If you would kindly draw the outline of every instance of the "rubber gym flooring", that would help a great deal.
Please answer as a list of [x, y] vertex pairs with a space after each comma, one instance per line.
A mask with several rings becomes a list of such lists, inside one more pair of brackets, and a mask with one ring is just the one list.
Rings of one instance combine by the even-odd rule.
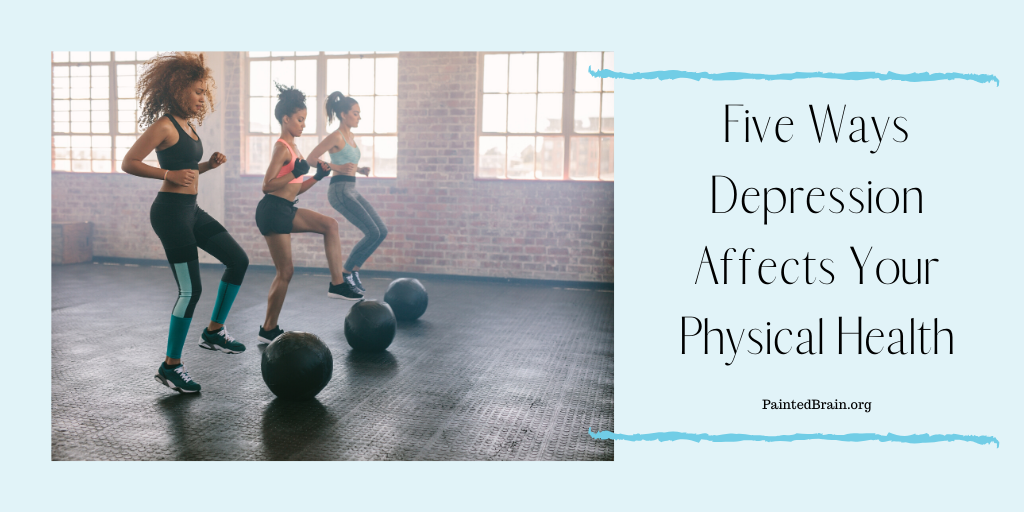
[[[170, 311], [178, 292], [170, 269], [159, 264], [91, 263], [52, 267], [52, 413], [51, 452], [53, 460], [613, 460], [613, 441], [592, 439], [587, 431], [613, 431], [613, 292], [487, 281], [420, 277], [429, 294], [429, 308], [417, 322], [400, 322], [394, 341], [385, 353], [365, 355], [351, 351], [343, 335], [344, 319], [353, 302], [327, 298], [328, 275], [295, 272], [280, 320], [282, 329], [314, 332], [326, 342], [334, 357], [333, 378], [312, 402], [286, 402], [276, 398], [262, 381], [257, 330], [263, 321], [273, 270], [251, 266], [226, 324], [231, 334], [248, 347], [245, 353], [230, 355], [198, 348], [199, 334], [209, 320], [223, 266], [202, 266], [203, 290], [182, 356], [191, 376], [202, 385], [202, 393], [182, 395], [160, 385], [152, 378], [164, 355]], [[368, 298], [381, 300], [392, 277], [364, 278]]]

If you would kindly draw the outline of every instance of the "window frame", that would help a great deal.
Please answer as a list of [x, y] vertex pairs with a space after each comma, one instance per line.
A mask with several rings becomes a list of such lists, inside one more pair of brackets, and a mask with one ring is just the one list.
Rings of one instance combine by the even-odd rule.
[[[542, 182], [614, 182], [614, 167], [612, 167], [611, 179], [602, 179], [600, 161], [598, 165], [597, 174], [595, 178], [575, 178], [571, 176], [570, 164], [572, 155], [571, 148], [573, 138], [585, 137], [597, 139], [599, 155], [600, 153], [600, 140], [605, 137], [612, 138], [611, 154], [614, 155], [614, 131], [605, 134], [601, 130], [601, 115], [604, 104], [603, 100], [599, 102], [598, 118], [598, 131], [594, 133], [576, 133], [575, 128], [575, 108], [577, 51], [487, 51], [477, 53], [476, 115], [474, 143], [474, 179], [478, 180]], [[543, 54], [563, 53], [562, 120], [562, 131], [549, 133], [487, 132], [483, 132], [484, 60], [486, 55], [510, 55], [528, 53]], [[480, 137], [508, 137], [563, 137], [563, 172], [561, 178], [538, 178], [536, 168], [533, 177], [517, 178], [508, 176], [508, 146], [506, 141], [505, 161], [505, 177], [480, 177]], [[601, 50], [603, 68], [604, 62], [604, 54], [613, 52]], [[506, 88], [505, 97], [513, 95]], [[603, 85], [598, 94], [604, 95]], [[506, 109], [506, 131], [507, 129], [507, 113]], [[588, 93], [593, 91], [582, 91]]]
[[[250, 172], [251, 156], [251, 137], [271, 137], [277, 134], [252, 132], [250, 123], [251, 73], [251, 63], [260, 61], [311, 60], [316, 61], [316, 92], [306, 96], [314, 96], [319, 104], [312, 108], [317, 108], [315, 133], [304, 132], [304, 136], [315, 135], [318, 142], [328, 135], [326, 114], [321, 110], [324, 102], [331, 91], [327, 91], [327, 61], [332, 60], [350, 60], [368, 57], [375, 60], [379, 58], [394, 58], [397, 66], [400, 52], [350, 52], [346, 54], [340, 54], [333, 52], [319, 51], [317, 55], [307, 55], [275, 56], [271, 50], [269, 56], [251, 57], [249, 51], [243, 51], [241, 61], [243, 80], [243, 92], [240, 104], [243, 113], [241, 117], [243, 125], [242, 158], [242, 165], [238, 174], [242, 177], [253, 177], [262, 178], [267, 174], [265, 169], [258, 172]], [[353, 133], [353, 138], [372, 137], [394, 137], [397, 143], [398, 129], [396, 121], [396, 132], [382, 133], [373, 132], [367, 133]], [[366, 178], [381, 179], [397, 179], [397, 168], [395, 176], [376, 176], [376, 163], [371, 166], [371, 174]], [[375, 90], [373, 94], [375, 111], [377, 97], [389, 97], [393, 95], [378, 95]], [[374, 143], [374, 161], [377, 157], [376, 146]], [[376, 81], [376, 62], [374, 62], [374, 78]], [[276, 95], [271, 91], [272, 102]], [[396, 100], [398, 96], [396, 75]]]
[[[132, 65], [135, 69], [135, 75], [137, 80], [139, 66], [146, 63], [150, 58], [140, 60], [136, 57], [139, 51], [132, 51], [136, 54], [132, 60], [117, 60], [117, 51], [91, 51], [87, 53], [108, 53], [108, 61], [92, 61], [92, 54], [87, 62], [72, 62], [69, 55], [74, 52], [68, 50], [69, 58], [67, 62], [57, 62], [55, 59], [57, 51], [51, 51], [51, 99], [50, 103], [51, 117], [51, 172], [56, 173], [81, 174], [127, 174], [120, 169], [118, 153], [118, 137], [134, 137], [136, 141], [145, 130], [140, 130], [137, 119], [133, 119], [135, 132], [123, 133], [119, 131], [118, 103], [123, 99], [118, 96], [117, 67], [121, 65]], [[71, 77], [70, 68], [80, 66], [106, 66], [108, 70], [108, 109], [108, 131], [104, 133], [91, 131], [87, 132], [72, 132], [69, 121], [69, 132], [55, 132], [56, 112], [54, 102], [58, 100], [55, 96], [54, 69], [61, 67], [69, 68], [69, 82]], [[58, 137], [77, 137], [110, 136], [110, 171], [95, 171], [90, 164], [90, 171], [75, 171], [73, 167], [74, 158], [67, 158], [72, 164], [70, 170], [59, 170], [55, 169], [57, 147], [54, 139]], [[155, 153], [148, 156], [145, 161], [149, 164], [157, 163]], [[138, 98], [134, 96], [135, 112], [139, 111]], [[156, 55], [161, 52], [144, 52]], [[70, 96], [67, 101], [75, 101]], [[97, 148], [90, 146], [90, 151]], [[88, 162], [94, 162], [91, 157]], [[73, 111], [69, 109], [69, 115]], [[70, 151], [74, 151], [72, 145]], [[88, 101], [93, 101], [91, 97]]]

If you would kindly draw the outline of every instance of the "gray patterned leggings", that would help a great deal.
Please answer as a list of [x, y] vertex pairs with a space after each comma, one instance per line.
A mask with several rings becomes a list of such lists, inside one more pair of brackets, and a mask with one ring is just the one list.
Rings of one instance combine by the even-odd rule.
[[387, 236], [387, 230], [383, 222], [372, 206], [356, 189], [356, 183], [348, 181], [332, 181], [328, 193], [328, 198], [331, 205], [351, 223], [364, 233], [364, 237], [355, 245], [345, 263], [343, 268], [347, 272], [351, 272], [354, 267], [361, 267]]

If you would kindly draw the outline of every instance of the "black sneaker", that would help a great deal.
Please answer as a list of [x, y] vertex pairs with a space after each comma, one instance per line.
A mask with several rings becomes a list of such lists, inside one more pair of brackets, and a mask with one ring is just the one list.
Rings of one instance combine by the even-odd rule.
[[284, 332], [279, 326], [279, 325], [268, 331], [263, 329], [261, 325], [259, 329], [259, 334], [258, 338], [260, 343], [268, 344], [280, 337]]
[[358, 271], [353, 271], [351, 274], [352, 280], [352, 284], [353, 282], [355, 288], [362, 294], [366, 294], [366, 290], [360, 281]]
[[329, 287], [328, 296], [331, 298], [335, 298], [349, 300], [358, 300], [363, 298], [363, 296], [355, 286], [351, 274], [347, 274], [342, 283], [337, 285], [331, 284]]
[[202, 388], [198, 383], [191, 379], [183, 365], [179, 364], [173, 367], [168, 367], [164, 364], [161, 364], [155, 377], [157, 382], [167, 387], [180, 393], [190, 393], [199, 392]]
[[245, 345], [237, 341], [223, 327], [214, 334], [204, 328], [201, 337], [202, 341], [199, 344], [200, 347], [210, 350], [216, 350], [230, 354], [235, 354], [245, 352]]

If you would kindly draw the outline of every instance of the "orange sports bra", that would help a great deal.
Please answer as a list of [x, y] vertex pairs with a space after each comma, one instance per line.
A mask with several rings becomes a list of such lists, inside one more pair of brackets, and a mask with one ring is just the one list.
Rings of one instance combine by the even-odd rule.
[[[282, 139], [278, 139], [278, 141], [284, 144], [288, 150], [291, 156], [290, 160], [282, 167], [277, 177], [281, 177], [292, 172], [294, 168], [294, 162], [297, 157], [291, 146]], [[303, 177], [299, 177], [289, 181], [289, 184], [294, 183], [303, 183]]]

